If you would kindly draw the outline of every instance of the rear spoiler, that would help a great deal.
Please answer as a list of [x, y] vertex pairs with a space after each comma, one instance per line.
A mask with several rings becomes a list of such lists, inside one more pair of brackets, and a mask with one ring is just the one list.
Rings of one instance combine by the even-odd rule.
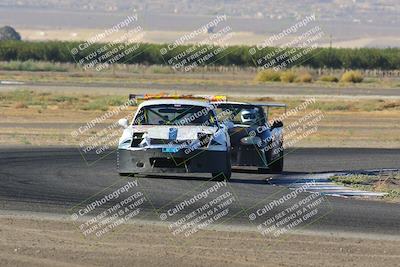
[[264, 107], [267, 107], [267, 114], [268, 112], [270, 107], [275, 108], [284, 108], [285, 110], [285, 114], [287, 111], [287, 105], [282, 103], [253, 103], [251, 104], [260, 106]]
[[221, 102], [225, 102], [227, 98], [225, 97], [227, 96], [219, 95], [193, 95], [189, 94], [185, 95], [179, 94], [170, 94], [160, 93], [158, 94], [129, 94], [129, 100], [134, 100], [136, 104], [140, 101], [152, 100], [159, 99], [180, 99], [199, 100], [212, 102], [216, 101]]

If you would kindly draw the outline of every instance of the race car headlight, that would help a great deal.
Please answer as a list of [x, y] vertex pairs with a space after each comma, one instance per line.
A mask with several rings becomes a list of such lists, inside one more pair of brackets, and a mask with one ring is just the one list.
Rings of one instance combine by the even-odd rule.
[[133, 133], [132, 141], [131, 146], [132, 147], [138, 147], [141, 142], [142, 142], [144, 133]]
[[246, 145], [257, 145], [261, 144], [261, 138], [256, 136], [247, 136], [249, 137], [245, 137], [240, 140], [241, 144]]

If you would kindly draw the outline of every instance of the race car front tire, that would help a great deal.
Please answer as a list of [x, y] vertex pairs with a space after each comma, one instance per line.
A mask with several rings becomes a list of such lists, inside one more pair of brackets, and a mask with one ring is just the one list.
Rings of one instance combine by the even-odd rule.
[[260, 167], [258, 169], [258, 173], [261, 174], [265, 174], [269, 173], [269, 169], [268, 168]]
[[275, 173], [281, 173], [283, 171], [284, 161], [284, 153], [282, 148], [279, 154], [279, 158], [274, 160], [270, 165], [269, 163], [269, 168], [270, 172]]
[[219, 173], [212, 173], [213, 180], [218, 181], [225, 181], [223, 180], [229, 181], [231, 177], [232, 171], [231, 167], [231, 163], [230, 159], [231, 155], [229, 151], [226, 155], [226, 166], [224, 171]]
[[213, 180], [218, 181], [225, 181], [223, 180], [229, 181], [231, 177], [231, 170], [229, 171], [225, 171], [221, 173], [212, 173], [213, 179]]
[[[282, 143], [280, 143], [280, 149], [279, 156], [277, 159], [273, 160], [270, 161], [272, 162], [268, 164], [268, 167], [260, 167], [258, 168], [258, 172], [259, 174], [274, 173], [280, 173], [283, 171], [284, 159], [284, 154], [283, 150]], [[267, 157], [266, 155], [267, 158], [271, 159], [271, 153], [270, 151]]]

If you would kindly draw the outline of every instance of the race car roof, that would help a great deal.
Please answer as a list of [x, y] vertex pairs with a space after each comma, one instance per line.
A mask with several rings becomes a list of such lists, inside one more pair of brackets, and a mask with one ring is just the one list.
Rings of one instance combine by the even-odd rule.
[[156, 100], [149, 100], [142, 102], [139, 106], [139, 108], [146, 106], [158, 105], [163, 104], [169, 104], [184, 105], [188, 105], [205, 107], [212, 108], [212, 106], [209, 102], [192, 100], [182, 99], [158, 99]]

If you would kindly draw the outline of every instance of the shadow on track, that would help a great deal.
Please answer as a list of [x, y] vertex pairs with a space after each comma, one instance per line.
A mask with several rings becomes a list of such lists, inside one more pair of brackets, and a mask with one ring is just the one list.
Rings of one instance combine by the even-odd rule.
[[[234, 177], [229, 180], [229, 183], [248, 184], [257, 184], [264, 185], [268, 184], [267, 179], [278, 175], [276, 174], [259, 174], [256, 170], [252, 170], [234, 169], [233, 172], [236, 173], [250, 174], [251, 175], [257, 174], [259, 176], [255, 178], [250, 177], [248, 178], [234, 178]], [[158, 179], [182, 180], [193, 181], [207, 181], [216, 182], [211, 177], [207, 176], [194, 176], [176, 175], [154, 174], [141, 174], [139, 175], [135, 175], [134, 177], [139, 179], [143, 178]], [[304, 174], [308, 174], [303, 172], [283, 172], [278, 176]]]

